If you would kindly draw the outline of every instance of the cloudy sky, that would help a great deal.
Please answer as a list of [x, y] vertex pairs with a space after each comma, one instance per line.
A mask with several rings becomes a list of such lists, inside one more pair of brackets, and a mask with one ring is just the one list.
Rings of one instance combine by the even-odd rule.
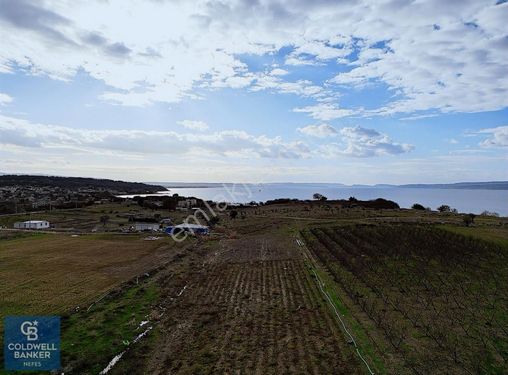
[[74, 0], [0, 0], [0, 172], [102, 177], [146, 181], [201, 181], [391, 183], [508, 180], [508, 1], [455, 0], [451, 1], [249, 0], [186, 1]]

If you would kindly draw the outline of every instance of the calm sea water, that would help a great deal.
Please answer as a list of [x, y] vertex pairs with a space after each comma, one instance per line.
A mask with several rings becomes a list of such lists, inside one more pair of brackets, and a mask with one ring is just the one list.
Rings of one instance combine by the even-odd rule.
[[183, 184], [167, 184], [169, 191], [163, 193], [171, 195], [176, 193], [182, 196], [192, 196], [206, 200], [223, 201], [234, 203], [244, 203], [252, 201], [263, 201], [280, 198], [312, 199], [313, 193], [319, 193], [331, 199], [346, 199], [352, 196], [362, 200], [383, 198], [395, 201], [403, 208], [409, 208], [415, 203], [419, 203], [425, 206], [435, 209], [442, 204], [446, 204], [462, 212], [480, 213], [485, 210], [496, 212], [503, 216], [508, 216], [508, 190], [449, 189], [383, 187], [354, 187], [332, 184], [314, 184], [280, 183], [278, 184], [195, 184], [191, 185]]

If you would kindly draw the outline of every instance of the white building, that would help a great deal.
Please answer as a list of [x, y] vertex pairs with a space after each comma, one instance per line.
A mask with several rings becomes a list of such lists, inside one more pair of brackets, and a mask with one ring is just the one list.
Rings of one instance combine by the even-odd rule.
[[30, 221], [18, 222], [14, 223], [14, 228], [17, 229], [48, 229], [50, 226], [49, 222], [44, 220], [28, 220]]
[[172, 224], [172, 220], [169, 218], [165, 218], [161, 220], [160, 223], [163, 226], [161, 227], [166, 227], [171, 225]]
[[142, 222], [140, 223], [135, 223], [134, 226], [135, 231], [158, 231], [160, 228], [160, 224], [158, 223], [146, 223]]

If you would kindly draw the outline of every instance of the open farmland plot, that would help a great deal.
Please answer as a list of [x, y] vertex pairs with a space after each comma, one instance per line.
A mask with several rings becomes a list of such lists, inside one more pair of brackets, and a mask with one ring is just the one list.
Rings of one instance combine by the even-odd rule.
[[159, 340], [155, 346], [157, 348], [143, 369], [137, 369], [141, 373], [165, 374], [170, 373], [194, 374], [203, 373], [235, 374], [240, 373], [267, 374], [294, 373], [329, 374], [350, 374], [363, 373], [355, 355], [348, 345], [337, 323], [332, 316], [294, 243], [288, 239], [286, 243], [268, 237], [252, 236], [248, 240], [227, 240], [221, 242], [221, 249], [212, 254], [192, 272], [187, 275], [187, 282], [176, 290], [169, 280], [163, 299], [166, 311], [159, 327]]
[[[73, 374], [96, 374], [106, 366], [113, 356], [125, 349], [125, 343], [139, 335], [138, 325], [149, 316], [151, 321], [158, 312], [156, 307], [159, 294], [159, 280], [169, 274], [173, 275], [183, 267], [190, 248], [195, 242], [191, 240], [179, 243], [165, 239], [154, 241], [144, 241], [145, 236], [101, 234], [78, 236], [7, 231], [0, 231], [0, 342], [1, 346], [3, 341], [3, 317], [11, 315], [60, 315], [62, 319], [62, 372]], [[3, 363], [3, 352], [0, 352], [0, 363]], [[142, 345], [150, 344], [148, 339]], [[6, 373], [0, 368], [0, 374]]]
[[374, 226], [358, 225], [332, 228], [317, 228], [302, 232], [307, 244], [314, 254], [327, 268], [348, 298], [360, 308], [389, 343], [394, 355], [403, 357], [405, 372], [421, 374], [503, 374], [508, 372], [508, 251], [505, 247], [467, 237], [437, 228], [412, 225], [386, 225]]
[[59, 314], [92, 301], [116, 285], [138, 275], [164, 264], [175, 252], [175, 243], [167, 241], [143, 241], [143, 237], [137, 236], [105, 235], [92, 235], [75, 237], [59, 234], [33, 234], [23, 233], [21, 237], [13, 237], [0, 240], [0, 316], [36, 314]]

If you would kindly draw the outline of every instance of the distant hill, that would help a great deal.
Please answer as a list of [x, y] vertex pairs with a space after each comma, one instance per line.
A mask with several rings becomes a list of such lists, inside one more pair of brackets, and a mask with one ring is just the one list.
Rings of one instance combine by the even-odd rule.
[[474, 189], [497, 190], [508, 190], [508, 181], [492, 181], [490, 182], [465, 182], [446, 184], [413, 184], [399, 185], [399, 187], [406, 188], [422, 188], [445, 189]]
[[167, 190], [164, 186], [154, 185], [136, 182], [130, 182], [102, 179], [75, 177], [42, 176], [38, 175], [0, 175], [0, 187], [13, 186], [25, 186], [56, 187], [64, 188], [74, 190], [80, 189], [107, 190], [112, 192], [130, 194], [148, 194]]

